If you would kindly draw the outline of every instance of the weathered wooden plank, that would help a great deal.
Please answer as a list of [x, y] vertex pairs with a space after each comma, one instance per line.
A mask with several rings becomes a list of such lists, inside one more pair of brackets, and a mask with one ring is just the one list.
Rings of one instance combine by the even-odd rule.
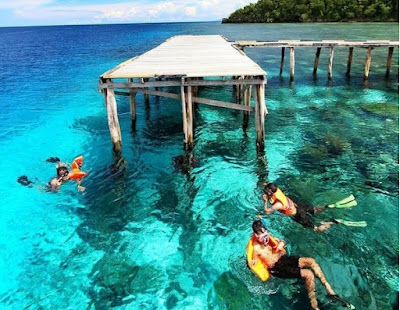
[[154, 77], [162, 75], [169, 75], [195, 77], [210, 76], [215, 76], [266, 75], [265, 71], [252, 60], [244, 54], [240, 52], [221, 36], [217, 35], [195, 36], [187, 35], [173, 37], [155, 48], [140, 56], [133, 61], [119, 65], [106, 75], [103, 73], [103, 77], [111, 78], [144, 77], [142, 78]]
[[[193, 97], [192, 100], [193, 102], [205, 104], [213, 106], [228, 108], [243, 111], [254, 112], [254, 107], [248, 106], [227, 102], [215, 100], [204, 98], [197, 97]], [[157, 96], [170, 98], [175, 99], [181, 99], [181, 96], [178, 94], [159, 91], [151, 90], [147, 90], [140, 88], [133, 88], [132, 90], [135, 92], [146, 93], [150, 95], [154, 95]], [[129, 96], [129, 93], [120, 91], [115, 91], [115, 94], [126, 96]]]
[[[182, 86], [182, 81], [172, 80], [174, 81], [168, 80], [170, 81], [151, 81], [142, 83], [138, 82], [108, 82], [100, 83], [98, 86], [99, 89], [116, 88], [125, 89], [132, 88], [136, 88], [161, 87]], [[240, 85], [248, 85], [265, 84], [266, 82], [265, 80], [257, 79], [230, 80], [229, 80], [196, 80], [184, 82], [183, 83], [184, 86], [217, 86]]]
[[[135, 130], [136, 128], [136, 100], [135, 102], [136, 92], [133, 91], [133, 89], [130, 89], [129, 91], [130, 107], [131, 117], [132, 125], [132, 129]], [[132, 80], [131, 78], [130, 80]]]

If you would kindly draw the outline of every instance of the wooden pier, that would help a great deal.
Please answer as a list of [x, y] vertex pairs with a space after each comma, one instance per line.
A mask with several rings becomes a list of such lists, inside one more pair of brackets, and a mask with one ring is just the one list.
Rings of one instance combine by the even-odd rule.
[[347, 62], [347, 69], [346, 73], [349, 77], [353, 56], [354, 47], [367, 49], [364, 73], [364, 81], [369, 78], [370, 69], [372, 58], [372, 50], [375, 48], [388, 48], [388, 52], [386, 70], [386, 76], [389, 76], [392, 56], [394, 48], [399, 46], [399, 41], [380, 40], [368, 41], [356, 41], [334, 40], [311, 41], [291, 40], [280, 40], [276, 41], [236, 41], [231, 43], [243, 50], [247, 47], [277, 47], [282, 49], [280, 71], [280, 75], [282, 74], [283, 70], [285, 51], [286, 48], [290, 50], [290, 80], [293, 81], [295, 77], [295, 48], [297, 47], [316, 48], [314, 63], [313, 74], [316, 75], [318, 67], [321, 50], [323, 48], [329, 49], [328, 70], [328, 79], [333, 79], [333, 74], [332, 72], [333, 68], [334, 48], [344, 47], [349, 48], [349, 52]]
[[[143, 93], [147, 102], [150, 95], [177, 99], [181, 101], [182, 109], [184, 144], [187, 149], [191, 149], [193, 145], [194, 130], [193, 125], [193, 103], [198, 103], [244, 111], [243, 127], [247, 126], [250, 111], [255, 114], [256, 143], [259, 150], [263, 150], [265, 141], [264, 122], [267, 112], [265, 96], [266, 72], [239, 49], [220, 35], [210, 35], [198, 36], [185, 35], [181, 36], [175, 36], [153, 49], [140, 56], [128, 60], [101, 75], [100, 79], [99, 88], [104, 94], [108, 117], [108, 123], [114, 150], [119, 153], [122, 148], [122, 140], [118, 117], [116, 95], [122, 95], [129, 96], [132, 125], [135, 129], [136, 119], [136, 93]], [[198, 88], [204, 86], [225, 86], [232, 85], [236, 93], [234, 103], [198, 97], [197, 93]], [[161, 86], [177, 90], [173, 92], [160, 91]], [[254, 89], [254, 107], [250, 105], [252, 88]]]

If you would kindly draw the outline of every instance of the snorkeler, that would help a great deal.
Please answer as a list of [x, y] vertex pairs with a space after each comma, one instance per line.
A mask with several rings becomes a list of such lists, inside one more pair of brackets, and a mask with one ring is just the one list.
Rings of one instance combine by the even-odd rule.
[[[315, 226], [312, 220], [308, 216], [308, 214], [313, 215], [318, 212], [322, 211], [327, 208], [347, 208], [358, 205], [353, 195], [336, 203], [325, 206], [311, 207], [313, 206], [300, 206], [295, 203], [288, 197], [273, 183], [264, 184], [264, 194], [262, 197], [264, 201], [264, 210], [267, 215], [271, 214], [276, 211], [278, 211], [283, 214], [290, 217], [304, 227], [311, 228], [315, 231], [322, 232], [328, 229], [335, 224], [342, 224], [348, 226], [364, 227], [367, 225], [365, 221], [353, 222], [337, 219], [326, 222], [321, 222], [321, 226]], [[271, 207], [267, 207], [269, 203]]]
[[57, 191], [63, 183], [69, 180], [75, 180], [77, 183], [77, 189], [81, 192], [85, 190], [85, 187], [81, 186], [81, 182], [83, 178], [88, 174], [80, 170], [83, 164], [83, 156], [78, 156], [80, 157], [75, 158], [71, 165], [71, 171], [69, 171], [66, 164], [62, 162], [59, 162], [56, 167], [57, 175], [56, 177], [52, 179], [49, 183], [51, 189]]
[[253, 235], [246, 248], [247, 256], [247, 263], [249, 267], [262, 281], [266, 281], [270, 276], [274, 277], [290, 279], [303, 279], [304, 283], [311, 305], [312, 309], [319, 309], [315, 291], [316, 287], [315, 282], [315, 275], [320, 281], [324, 285], [329, 297], [341, 302], [343, 306], [349, 309], [355, 309], [355, 307], [340, 297], [334, 292], [320, 267], [314, 259], [310, 257], [287, 256], [284, 247], [284, 242], [276, 239], [270, 235], [266, 228], [264, 220], [258, 220], [253, 222], [252, 227], [253, 231]]

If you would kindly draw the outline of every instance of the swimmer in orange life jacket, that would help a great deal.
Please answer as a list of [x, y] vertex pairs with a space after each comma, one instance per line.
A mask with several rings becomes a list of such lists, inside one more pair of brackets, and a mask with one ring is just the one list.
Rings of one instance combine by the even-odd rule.
[[82, 178], [88, 174], [79, 170], [82, 165], [82, 160], [81, 156], [73, 161], [72, 165], [71, 165], [73, 169], [69, 172], [66, 164], [62, 162], [59, 162], [56, 167], [57, 173], [57, 177], [53, 178], [49, 183], [51, 190], [58, 191], [61, 185], [65, 182], [71, 179], [75, 180], [77, 183], [77, 189], [81, 192], [85, 190], [85, 187], [81, 186], [81, 182]]
[[330, 297], [340, 301], [350, 309], [355, 309], [351, 304], [337, 296], [326, 279], [320, 267], [313, 258], [307, 257], [291, 256], [287, 256], [285, 251], [283, 249], [284, 245], [283, 241], [279, 241], [276, 246], [269, 242], [269, 234], [262, 221], [258, 220], [253, 222], [252, 227], [255, 238], [253, 254], [253, 260], [249, 263], [253, 266], [257, 265], [257, 260], [261, 260], [271, 276], [282, 278], [291, 278], [304, 279], [305, 283], [305, 287], [309, 297], [312, 309], [318, 309], [318, 304], [315, 291], [315, 276], [319, 278], [321, 282], [325, 287]]
[[[340, 223], [337, 221], [321, 222], [321, 226], [315, 226], [314, 224], [308, 216], [307, 213], [313, 215], [316, 213], [325, 209], [325, 206], [316, 207], [308, 206], [300, 206], [293, 202], [289, 197], [285, 196], [283, 192], [278, 188], [276, 184], [272, 183], [267, 183], [269, 184], [264, 184], [264, 194], [262, 197], [264, 201], [264, 210], [267, 215], [271, 214], [276, 211], [278, 211], [283, 214], [290, 217], [294, 220], [299, 223], [303, 226], [307, 228], [311, 228], [315, 231], [322, 232], [328, 229], [333, 225]], [[353, 200], [349, 205], [353, 206], [357, 203]], [[267, 207], [269, 203], [271, 206]]]

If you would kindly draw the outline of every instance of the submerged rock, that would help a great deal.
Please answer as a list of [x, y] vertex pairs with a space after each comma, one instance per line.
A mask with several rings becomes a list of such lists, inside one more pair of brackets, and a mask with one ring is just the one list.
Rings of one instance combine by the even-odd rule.
[[225, 309], [248, 309], [247, 305], [250, 303], [252, 298], [246, 286], [229, 272], [225, 272], [220, 276], [214, 284], [215, 300], [211, 300], [212, 294], [213, 293], [209, 292], [208, 297], [208, 301], [209, 307], [212, 306], [217, 306], [214, 308]]
[[384, 102], [380, 102], [378, 103], [372, 103], [366, 104], [361, 107], [365, 112], [373, 114], [377, 116], [388, 118], [398, 118], [399, 112], [399, 106], [395, 104]]
[[326, 135], [324, 138], [325, 145], [328, 152], [333, 155], [340, 155], [344, 153], [348, 144], [344, 139], [345, 138], [333, 135]]

